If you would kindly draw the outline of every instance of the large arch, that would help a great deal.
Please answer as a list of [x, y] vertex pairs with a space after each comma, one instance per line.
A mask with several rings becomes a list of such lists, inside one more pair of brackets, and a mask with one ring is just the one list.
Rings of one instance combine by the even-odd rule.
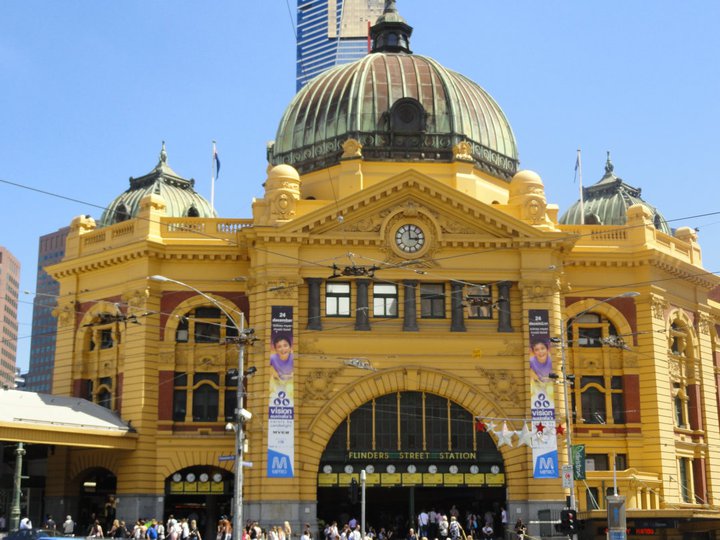
[[[167, 319], [164, 330], [164, 341], [167, 343], [175, 343], [175, 335], [180, 319], [189, 311], [195, 308], [200, 307], [213, 306], [213, 303], [203, 296], [199, 295], [195, 295], [177, 304]], [[243, 313], [240, 307], [226, 298], [212, 293], [206, 293], [216, 304], [214, 306], [221, 306], [228, 313], [232, 315], [234, 324], [239, 328], [240, 326], [240, 314]], [[245, 318], [247, 323], [247, 314]]]
[[577, 315], [586, 311], [599, 314], [603, 316], [614, 324], [617, 329], [619, 334], [625, 336], [635, 336], [634, 331], [624, 315], [617, 308], [606, 302], [599, 301], [594, 298], [586, 298], [565, 307], [565, 320], [570, 320]]
[[[504, 408], [457, 375], [442, 370], [416, 366], [406, 366], [374, 372], [353, 383], [353, 393], [343, 392], [335, 396], [315, 415], [308, 429], [309, 437], [307, 446], [303, 450], [303, 471], [310, 475], [318, 472], [322, 455], [331, 437], [342, 421], [353, 411], [368, 401], [389, 393], [411, 391], [432, 393], [442, 397], [450, 399], [476, 416], [487, 418], [514, 418]], [[505, 445], [498, 448], [505, 463], [522, 461], [526, 461], [527, 447], [512, 447]], [[508, 420], [508, 428], [521, 430], [521, 421]], [[506, 481], [509, 488], [512, 475], [508, 475]], [[314, 496], [314, 493], [306, 493], [305, 496]], [[521, 404], [522, 411], [525, 412], [525, 405]], [[314, 482], [311, 489], [316, 490]]]

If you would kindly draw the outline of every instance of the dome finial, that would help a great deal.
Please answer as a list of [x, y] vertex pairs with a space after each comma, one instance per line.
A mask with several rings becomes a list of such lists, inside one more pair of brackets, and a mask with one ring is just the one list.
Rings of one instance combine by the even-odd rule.
[[164, 164], [165, 163], [167, 162], [167, 154], [165, 145], [165, 141], [162, 141], [162, 145], [159, 160], [160, 158], [160, 163]]
[[607, 151], [607, 157], [605, 167], [606, 176], [612, 174], [614, 170], [614, 166], [611, 160], [610, 155], [610, 151]]
[[372, 53], [383, 52], [413, 54], [409, 47], [409, 40], [413, 29], [398, 12], [395, 0], [386, 0], [383, 14], [377, 20], [375, 24], [370, 31], [372, 43]]

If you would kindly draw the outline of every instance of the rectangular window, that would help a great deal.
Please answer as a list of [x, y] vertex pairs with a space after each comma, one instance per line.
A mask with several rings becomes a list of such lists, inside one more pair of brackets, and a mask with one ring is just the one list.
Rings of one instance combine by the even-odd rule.
[[607, 454], [586, 454], [586, 470], [591, 471], [604, 471], [608, 470], [609, 463]]
[[375, 410], [375, 449], [397, 449], [398, 443], [398, 425], [397, 394], [393, 393], [376, 398], [374, 406]]
[[401, 424], [401, 450], [408, 451], [421, 451], [423, 448], [423, 422], [422, 394], [419, 392], [403, 392], [401, 396], [400, 408], [401, 412], [400, 420]]
[[397, 285], [391, 284], [374, 284], [373, 289], [373, 317], [387, 317], [389, 318], [398, 316], [398, 292]]
[[326, 315], [332, 317], [350, 317], [351, 295], [350, 283], [326, 283]]
[[588, 509], [596, 509], [594, 510], [600, 509], [599, 502], [599, 491], [597, 487], [588, 487], [586, 490], [586, 505]]
[[469, 318], [476, 319], [492, 319], [492, 296], [491, 287], [486, 285], [479, 285], [477, 286], [471, 286], [467, 288], [467, 302], [469, 306]]
[[202, 322], [196, 321], [194, 327], [195, 328], [194, 337], [196, 343], [219, 343], [220, 339], [220, 325], [216, 322], [211, 323], [209, 322]]
[[689, 480], [689, 476], [688, 469], [689, 471], [690, 462], [689, 458], [679, 458], [679, 479], [681, 495], [683, 502], [688, 503], [692, 503]]
[[183, 422], [185, 421], [187, 405], [187, 389], [178, 389], [174, 390], [173, 397], [173, 421], [178, 422]]
[[100, 332], [101, 349], [108, 349], [113, 347], [112, 329], [102, 329]]
[[237, 403], [237, 394], [236, 390], [225, 390], [224, 410], [225, 422], [233, 422], [235, 419], [235, 411]]
[[443, 284], [427, 283], [420, 285], [421, 307], [421, 318], [445, 318], [445, 297]]

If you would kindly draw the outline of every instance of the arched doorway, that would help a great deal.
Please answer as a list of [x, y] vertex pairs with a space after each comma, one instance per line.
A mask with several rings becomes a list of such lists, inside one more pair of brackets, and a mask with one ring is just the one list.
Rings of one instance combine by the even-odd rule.
[[[405, 391], [379, 396], [365, 403], [350, 413], [335, 430], [322, 455], [318, 475], [318, 518], [325, 522], [337, 521], [341, 525], [354, 517], [360, 518], [360, 470], [366, 470], [366, 525], [378, 531], [380, 527], [395, 529], [396, 533], [404, 535], [409, 527], [417, 528], [417, 516], [421, 511], [450, 513], [452, 507], [457, 508], [462, 526], [466, 528], [466, 517], [470, 514], [477, 515], [480, 528], [488, 516], [498, 521], [506, 497], [504, 467], [502, 456], [488, 432], [475, 432], [474, 414], [450, 399], [429, 392]], [[437, 537], [437, 531], [431, 530], [426, 533], [429, 539]]]
[[77, 524], [76, 535], [84, 537], [88, 534], [93, 523], [97, 518], [105, 532], [115, 518], [116, 505], [115, 498], [117, 483], [117, 478], [112, 472], [104, 468], [94, 468], [84, 471], [80, 476], [80, 483], [79, 506], [76, 522]]
[[185, 518], [196, 521], [203, 538], [214, 538], [217, 523], [221, 516], [230, 516], [232, 512], [231, 505], [232, 499], [233, 475], [222, 469], [210, 466], [195, 466], [179, 470], [170, 475], [165, 482], [165, 506], [163, 518], [166, 522], [171, 513], [177, 519]]

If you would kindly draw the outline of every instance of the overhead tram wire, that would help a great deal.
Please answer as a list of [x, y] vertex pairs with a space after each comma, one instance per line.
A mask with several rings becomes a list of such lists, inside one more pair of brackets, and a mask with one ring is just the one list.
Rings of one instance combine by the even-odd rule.
[[[0, 178], [0, 183], [3, 183], [43, 194], [100, 209], [104, 211], [107, 207], [48, 191], [6, 180]], [[427, 259], [420, 258], [413, 264], [436, 263], [440, 261], [485, 254], [513, 249], [512, 247], [496, 247], [490, 249]], [[328, 266], [296, 257], [255, 246], [253, 249], [293, 260], [313, 266], [329, 268]], [[218, 236], [193, 229], [187, 232], [206, 238], [223, 241], [233, 247], [240, 247], [238, 243], [227, 238]], [[693, 219], [720, 215], [720, 211], [716, 211], [665, 220], [666, 222], [685, 221]], [[574, 234], [551, 240], [548, 243], [559, 243], [574, 239], [594, 236], [603, 232], [592, 232], [579, 235]], [[646, 225], [634, 225], [630, 226], [619, 227], [614, 231], [622, 231], [631, 230]], [[137, 216], [134, 218], [156, 224], [163, 224], [161, 222]], [[511, 236], [503, 240], [514, 241]], [[714, 274], [718, 272], [708, 272]], [[499, 238], [495, 241], [504, 239]]]

